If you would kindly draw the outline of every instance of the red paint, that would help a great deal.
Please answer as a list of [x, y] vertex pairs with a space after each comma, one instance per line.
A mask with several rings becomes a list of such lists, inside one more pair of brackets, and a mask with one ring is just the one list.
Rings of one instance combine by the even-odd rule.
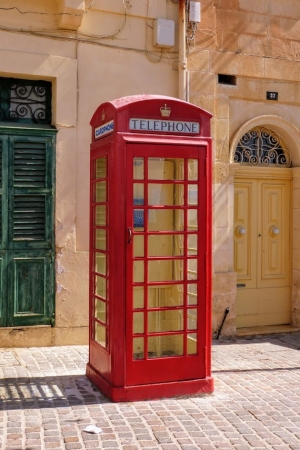
[[[210, 114], [195, 106], [173, 98], [143, 95], [123, 98], [100, 105], [91, 120], [92, 132], [91, 156], [90, 259], [90, 349], [86, 375], [106, 395], [114, 401], [130, 401], [214, 391], [211, 374], [211, 161]], [[106, 336], [98, 334], [98, 343], [94, 332], [95, 326], [106, 332]], [[197, 180], [190, 176], [193, 166], [199, 171]], [[170, 110], [170, 117], [161, 116], [161, 108]], [[191, 226], [194, 217], [198, 217], [198, 229]], [[140, 130], [129, 130], [130, 119], [137, 119], [130, 123]], [[134, 264], [142, 268], [141, 272], [134, 271]], [[198, 189], [198, 202], [193, 200]], [[107, 172], [104, 171], [104, 161], [107, 161]], [[168, 175], [159, 175], [162, 168]], [[106, 210], [106, 221], [102, 218]], [[170, 253], [170, 242], [174, 243]], [[191, 245], [198, 251], [189, 249]], [[104, 185], [107, 193], [104, 197]]]

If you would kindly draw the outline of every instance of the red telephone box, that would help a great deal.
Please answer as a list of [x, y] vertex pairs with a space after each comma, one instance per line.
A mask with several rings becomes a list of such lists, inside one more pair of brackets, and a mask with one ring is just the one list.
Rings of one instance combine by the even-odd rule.
[[210, 113], [188, 103], [169, 97], [142, 95], [122, 98], [100, 105], [92, 117], [90, 208], [90, 334], [87, 376], [104, 394], [114, 401], [134, 401], [213, 391], [213, 380], [211, 376], [211, 160]]

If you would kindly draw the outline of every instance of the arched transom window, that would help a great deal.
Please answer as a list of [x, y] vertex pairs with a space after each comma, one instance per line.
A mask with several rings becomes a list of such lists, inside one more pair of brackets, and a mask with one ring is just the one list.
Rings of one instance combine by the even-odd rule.
[[235, 163], [241, 163], [247, 165], [264, 167], [269, 166], [289, 167], [291, 163], [290, 158], [290, 154], [280, 136], [275, 132], [265, 127], [255, 127], [242, 136], [242, 137], [238, 143], [235, 151], [234, 160]]

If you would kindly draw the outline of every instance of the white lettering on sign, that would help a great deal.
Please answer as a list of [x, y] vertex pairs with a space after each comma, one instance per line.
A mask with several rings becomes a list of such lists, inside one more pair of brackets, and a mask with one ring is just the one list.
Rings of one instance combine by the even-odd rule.
[[114, 122], [112, 119], [111, 121], [104, 124], [96, 128], [95, 129], [95, 139], [97, 139], [106, 135], [114, 131]]
[[140, 131], [154, 131], [165, 132], [180, 133], [199, 134], [200, 130], [200, 125], [198, 122], [176, 121], [160, 120], [150, 119], [146, 119], [130, 118], [129, 125], [129, 130]]

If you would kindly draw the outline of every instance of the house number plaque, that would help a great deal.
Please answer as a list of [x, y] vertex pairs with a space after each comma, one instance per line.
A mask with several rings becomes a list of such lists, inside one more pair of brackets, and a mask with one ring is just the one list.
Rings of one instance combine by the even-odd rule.
[[271, 100], [276, 101], [278, 100], [278, 92], [275, 92], [267, 91], [266, 96], [267, 100]]

